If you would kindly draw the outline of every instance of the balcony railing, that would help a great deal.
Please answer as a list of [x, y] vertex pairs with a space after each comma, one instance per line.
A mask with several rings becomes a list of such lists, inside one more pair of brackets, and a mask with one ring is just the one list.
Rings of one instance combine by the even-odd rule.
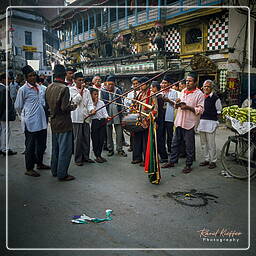
[[[162, 11], [164, 9], [149, 7], [142, 11], [134, 11], [134, 14], [112, 22], [109, 25], [113, 33], [117, 33], [123, 30], [128, 29], [130, 25], [136, 26], [163, 19], [170, 19], [182, 14], [194, 11], [200, 9], [200, 6], [211, 6], [221, 4], [225, 1], [223, 0], [179, 0], [175, 2], [174, 1], [171, 5], [167, 5], [166, 11]], [[93, 39], [95, 38], [95, 34], [93, 29], [82, 33], [74, 35], [72, 32], [67, 40], [61, 41], [60, 46], [61, 50], [82, 42]], [[195, 6], [194, 8], [184, 7], [182, 6]], [[102, 30], [102, 26], [99, 26], [99, 29]], [[77, 24], [74, 20], [74, 26]], [[176, 8], [170, 8], [174, 6]]]

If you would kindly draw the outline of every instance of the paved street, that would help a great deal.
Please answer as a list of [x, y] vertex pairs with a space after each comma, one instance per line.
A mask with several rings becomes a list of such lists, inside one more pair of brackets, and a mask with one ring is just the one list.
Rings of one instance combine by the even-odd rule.
[[[72, 161], [70, 168], [70, 174], [76, 176], [76, 180], [69, 182], [60, 182], [51, 176], [50, 171], [40, 171], [41, 177], [35, 178], [24, 175], [24, 157], [21, 153], [24, 149], [24, 135], [20, 132], [19, 122], [12, 126], [15, 149], [19, 153], [15, 156], [9, 156], [8, 181], [8, 248], [154, 248], [248, 248], [248, 187], [247, 182], [221, 176], [220, 172], [222, 168], [220, 162], [217, 169], [210, 170], [203, 167], [199, 167], [199, 163], [202, 159], [200, 151], [199, 136], [196, 136], [197, 150], [197, 160], [191, 173], [186, 175], [180, 172], [184, 164], [184, 158], [174, 169], [162, 169], [162, 179], [160, 185], [151, 185], [142, 167], [130, 164], [131, 158], [131, 152], [126, 159], [115, 155], [106, 163], [87, 164], [82, 167], [75, 166]], [[251, 249], [247, 251], [121, 251], [96, 251], [92, 252], [78, 251], [10, 251], [3, 255], [128, 255], [251, 255], [255, 255], [255, 239], [256, 229], [255, 222], [251, 224]], [[169, 197], [169, 193], [177, 191], [188, 191], [192, 189], [218, 196], [216, 200], [209, 200], [207, 205], [202, 207], [190, 207], [179, 204]], [[219, 229], [225, 229], [242, 233], [231, 242], [203, 241], [198, 231], [205, 228], [213, 232]], [[106, 209], [113, 209], [113, 220], [108, 222], [96, 224], [71, 224], [72, 215], [78, 215], [85, 213], [90, 216], [104, 218]], [[0, 160], [1, 201], [4, 206], [5, 186], [5, 158], [1, 155]], [[230, 132], [222, 127], [217, 133], [218, 157], [221, 148]], [[251, 216], [255, 216], [255, 201], [256, 183], [254, 179], [251, 183]], [[50, 163], [50, 136], [48, 146], [45, 156], [45, 163]], [[4, 207], [1, 208], [1, 223], [3, 227], [5, 220]], [[1, 229], [1, 242], [5, 240], [4, 228]]]

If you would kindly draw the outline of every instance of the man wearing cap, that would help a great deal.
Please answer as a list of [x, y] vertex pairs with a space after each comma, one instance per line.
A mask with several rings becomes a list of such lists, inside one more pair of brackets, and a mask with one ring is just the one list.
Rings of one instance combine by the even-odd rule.
[[[137, 95], [139, 90], [140, 90], [140, 88], [134, 89], [134, 88], [138, 87], [139, 83], [139, 78], [137, 77], [133, 77], [131, 80], [132, 84], [131, 89], [133, 89], [132, 91], [127, 94], [127, 98], [124, 99], [124, 104], [126, 107], [130, 107], [132, 104], [133, 103], [131, 99], [135, 99]], [[134, 135], [135, 134], [131, 133], [130, 140], [130, 146], [128, 150], [130, 153], [133, 149], [133, 139]]]
[[[121, 120], [122, 116], [121, 115], [117, 115], [116, 117], [107, 123], [107, 140], [108, 156], [112, 156], [114, 153], [113, 132], [113, 124], [115, 129], [116, 135], [116, 149], [118, 153], [118, 155], [125, 157], [127, 156], [123, 149], [122, 133]], [[106, 81], [107, 86], [106, 90], [104, 90], [100, 93], [102, 93], [101, 97], [105, 104], [106, 104], [116, 98], [121, 94], [121, 91], [115, 86], [116, 82], [114, 76], [109, 76]], [[109, 116], [111, 117], [116, 115], [117, 114], [122, 110], [122, 106], [118, 105], [114, 103], [111, 103], [106, 106], [107, 111]], [[121, 98], [120, 98], [116, 100], [117, 103], [122, 105], [122, 103]]]
[[66, 69], [66, 73], [65, 82], [67, 86], [73, 86], [73, 76], [76, 71], [76, 69], [72, 68], [70, 68], [70, 67]]
[[45, 112], [44, 107], [46, 103], [45, 100], [45, 90], [40, 86], [36, 82], [36, 74], [31, 66], [28, 65], [24, 67], [23, 66], [22, 71], [25, 76], [26, 82], [18, 91], [15, 103], [15, 107], [18, 112], [21, 116], [22, 127], [25, 134], [25, 156], [26, 170], [25, 174], [30, 176], [37, 177], [41, 175], [33, 169], [36, 163], [37, 165], [37, 169], [50, 169], [50, 167], [43, 164], [43, 156], [45, 148], [44, 147], [45, 133], [47, 128], [47, 124]]
[[89, 114], [93, 115], [95, 112], [91, 96], [89, 90], [84, 87], [84, 78], [82, 72], [78, 72], [74, 74], [74, 86], [69, 88], [70, 92], [70, 96], [73, 103], [77, 105], [77, 108], [71, 112], [71, 117], [73, 126], [74, 142], [74, 161], [77, 166], [82, 166], [86, 162], [91, 163], [95, 162], [89, 158], [90, 150], [90, 118], [85, 119]]
[[174, 167], [174, 164], [178, 162], [181, 144], [181, 143], [184, 138], [186, 149], [186, 165], [184, 169], [183, 168], [183, 173], [190, 173], [193, 169], [191, 167], [194, 159], [195, 151], [195, 129], [199, 122], [200, 116], [204, 110], [204, 96], [200, 89], [196, 89], [197, 81], [197, 73], [190, 73], [186, 79], [187, 88], [182, 91], [181, 98], [178, 98], [175, 105], [178, 110], [174, 124], [176, 127], [174, 135], [172, 142], [171, 153], [170, 157], [169, 162], [161, 167], [164, 168]]
[[[16, 115], [12, 99], [11, 100], [10, 94], [6, 81], [6, 73], [1, 73], [0, 76], [0, 154], [7, 155], [14, 155], [18, 153], [14, 151], [13, 151], [10, 146], [11, 146], [11, 136], [10, 121], [15, 121]], [[6, 115], [6, 102], [8, 105], [8, 112], [6, 117]], [[7, 95], [8, 95], [7, 102], [6, 101], [6, 90], [8, 90]], [[6, 143], [6, 136], [7, 134], [8, 142], [8, 146]]]
[[72, 155], [72, 123], [71, 116], [70, 112], [76, 109], [76, 105], [70, 101], [70, 94], [69, 89], [66, 85], [65, 80], [66, 71], [64, 65], [57, 64], [54, 68], [54, 82], [47, 87], [46, 92], [46, 100], [50, 110], [51, 125], [52, 135], [52, 150], [51, 169], [53, 177], [58, 177], [59, 181], [69, 181], [75, 179], [75, 177], [68, 174], [68, 170], [70, 162]]
[[[136, 132], [134, 135], [133, 145], [132, 164], [136, 164], [140, 163], [140, 166], [144, 166], [147, 142], [147, 137], [148, 129], [143, 130], [145, 131]], [[150, 105], [155, 105], [154, 110], [157, 111], [157, 100], [150, 97], [151, 93], [150, 87], [148, 82], [149, 78], [145, 77], [141, 77], [139, 80], [139, 84], [140, 88], [141, 89], [136, 98], [137, 100], [147, 104]], [[138, 110], [147, 113], [149, 113], [151, 110], [144, 106], [140, 104], [138, 105], [137, 106]]]
[[[172, 83], [173, 85], [173, 80], [169, 77], [171, 76], [165, 75], [161, 83], [161, 87], [162, 89], [166, 88], [167, 89], [163, 91], [163, 99], [165, 103], [164, 106], [165, 111], [164, 124], [164, 146], [167, 140], [167, 143], [167, 150], [170, 154], [171, 152], [171, 147], [173, 135], [174, 115], [174, 106], [175, 102], [178, 97], [178, 95], [177, 91], [171, 88]], [[167, 139], [166, 141], [166, 134], [167, 135]]]

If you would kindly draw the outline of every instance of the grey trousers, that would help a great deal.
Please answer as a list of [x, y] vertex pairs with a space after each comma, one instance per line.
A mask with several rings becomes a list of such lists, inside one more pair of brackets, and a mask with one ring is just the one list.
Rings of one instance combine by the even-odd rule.
[[[117, 152], [122, 151], [123, 144], [122, 137], [122, 129], [121, 124], [114, 124], [115, 131], [116, 135], [116, 150], [119, 151]], [[113, 133], [113, 125], [111, 124], [112, 125], [107, 125], [107, 146], [109, 151], [114, 151]]]
[[[8, 131], [7, 128], [7, 122], [5, 121], [0, 121], [0, 150], [4, 152], [10, 150], [11, 140], [11, 135], [10, 122], [8, 122]], [[8, 146], [7, 148], [6, 139], [6, 133], [7, 135], [8, 142]]]
[[68, 174], [68, 170], [70, 162], [72, 155], [72, 131], [68, 131], [70, 132], [58, 133], [52, 133], [52, 151], [51, 168], [52, 174], [53, 176], [57, 176], [59, 178], [63, 178], [67, 176]]
[[85, 161], [88, 161], [90, 152], [90, 125], [87, 123], [73, 123], [74, 146], [74, 159], [75, 163], [81, 163]]
[[183, 140], [185, 141], [186, 151], [186, 165], [191, 166], [193, 162], [195, 154], [195, 133], [194, 128], [187, 130], [183, 128], [179, 127], [177, 127], [174, 134], [171, 147], [171, 153], [169, 162], [172, 163], [177, 163], [181, 149], [182, 141]]

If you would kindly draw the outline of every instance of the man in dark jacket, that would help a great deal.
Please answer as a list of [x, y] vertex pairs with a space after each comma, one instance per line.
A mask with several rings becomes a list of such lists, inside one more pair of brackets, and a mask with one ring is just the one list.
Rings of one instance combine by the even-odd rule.
[[[113, 124], [115, 129], [116, 135], [116, 149], [118, 153], [118, 155], [125, 157], [127, 156], [123, 149], [122, 131], [121, 122], [121, 115], [117, 115], [122, 109], [122, 102], [120, 97], [117, 101], [116, 99], [117, 104], [113, 103], [110, 104], [106, 106], [107, 112], [110, 117], [115, 116], [114, 120], [109, 121], [107, 125], [107, 145], [109, 152], [108, 151], [108, 156], [112, 156], [114, 153], [114, 146], [112, 132], [113, 134]], [[105, 104], [106, 104], [116, 98], [121, 94], [121, 92], [115, 85], [115, 77], [111, 76], [109, 76], [106, 81], [107, 86], [107, 90], [103, 90], [101, 96], [101, 97]]]
[[76, 178], [68, 174], [68, 170], [72, 154], [72, 123], [71, 116], [70, 112], [76, 109], [76, 105], [72, 104], [70, 101], [70, 96], [69, 89], [65, 83], [65, 79], [66, 71], [64, 66], [59, 64], [54, 67], [54, 82], [47, 87], [46, 92], [46, 100], [50, 110], [51, 125], [52, 133], [52, 150], [51, 169], [53, 177], [58, 177], [60, 181], [70, 181]]
[[[7, 155], [14, 155], [18, 153], [10, 149], [11, 130], [9, 121], [14, 121], [16, 116], [16, 114], [12, 100], [10, 96], [10, 92], [6, 86], [6, 73], [1, 73], [0, 76], [0, 154]], [[8, 106], [8, 117], [6, 117], [6, 88], [8, 91], [8, 100], [7, 98]], [[7, 133], [8, 142], [6, 145], [6, 134]]]

